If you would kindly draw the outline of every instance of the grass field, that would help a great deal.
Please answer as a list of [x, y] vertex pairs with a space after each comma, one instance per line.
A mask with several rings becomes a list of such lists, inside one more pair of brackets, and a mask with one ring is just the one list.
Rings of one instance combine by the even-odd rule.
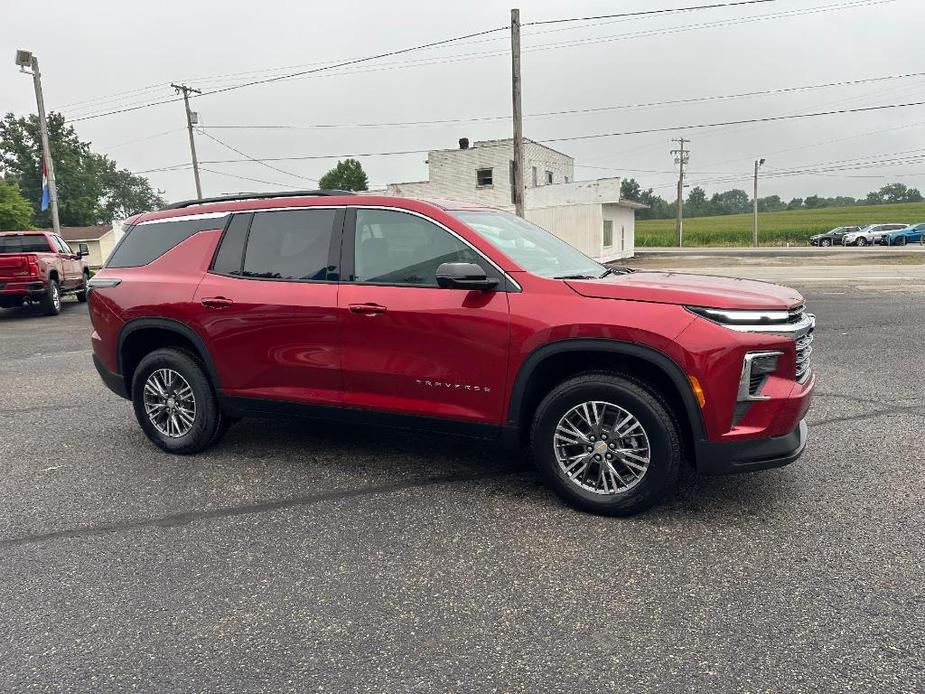
[[[809, 236], [840, 226], [851, 226], [875, 223], [904, 222], [908, 223], [925, 222], [925, 202], [888, 205], [877, 205], [759, 213], [759, 244], [770, 246], [807, 245]], [[752, 241], [752, 214], [742, 214], [684, 219], [684, 246], [750, 246]], [[660, 220], [644, 220], [636, 222], [636, 247], [674, 246], [674, 219]]]

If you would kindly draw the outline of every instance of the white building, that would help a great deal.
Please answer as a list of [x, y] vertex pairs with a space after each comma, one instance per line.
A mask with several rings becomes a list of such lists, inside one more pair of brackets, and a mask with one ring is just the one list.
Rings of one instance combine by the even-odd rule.
[[[572, 157], [541, 144], [527, 140], [524, 146], [525, 196], [525, 212], [527, 219], [550, 231], [591, 257], [603, 262], [633, 256], [634, 250], [635, 210], [645, 206], [620, 199], [620, 177], [582, 181], [574, 181], [574, 161]], [[389, 194], [407, 197], [455, 200], [482, 204], [513, 212], [513, 139], [478, 141], [472, 145], [463, 137], [458, 149], [436, 150], [428, 153], [429, 177], [427, 181], [389, 184], [387, 188]]]

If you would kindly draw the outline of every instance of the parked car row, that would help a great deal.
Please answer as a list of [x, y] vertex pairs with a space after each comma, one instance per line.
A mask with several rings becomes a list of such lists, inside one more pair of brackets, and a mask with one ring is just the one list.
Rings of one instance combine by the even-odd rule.
[[810, 237], [810, 245], [814, 246], [829, 247], [834, 245], [855, 246], [864, 246], [877, 244], [884, 245], [905, 245], [909, 243], [925, 244], [925, 223], [910, 224], [900, 223], [888, 223], [886, 224], [874, 224], [861, 227], [837, 227], [823, 234], [814, 235]]

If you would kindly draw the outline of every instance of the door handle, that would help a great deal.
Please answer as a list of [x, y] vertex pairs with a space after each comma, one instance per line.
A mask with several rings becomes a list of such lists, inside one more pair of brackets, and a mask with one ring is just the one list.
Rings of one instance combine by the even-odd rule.
[[201, 299], [201, 304], [204, 306], [214, 308], [221, 308], [233, 304], [233, 300], [219, 296], [217, 297], [209, 297]]
[[363, 303], [359, 304], [349, 304], [349, 309], [351, 312], [363, 315], [375, 315], [385, 313], [388, 309], [384, 306], [373, 303]]

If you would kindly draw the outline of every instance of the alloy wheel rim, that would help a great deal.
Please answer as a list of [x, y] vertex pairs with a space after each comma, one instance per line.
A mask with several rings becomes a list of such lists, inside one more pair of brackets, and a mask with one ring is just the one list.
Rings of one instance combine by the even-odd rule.
[[187, 434], [193, 427], [196, 416], [196, 403], [193, 391], [187, 380], [179, 372], [166, 368], [156, 370], [150, 374], [144, 385], [143, 398], [145, 411], [152, 425], [162, 434], [170, 438], [179, 438]]
[[57, 286], [53, 283], [51, 287], [52, 301], [53, 304], [56, 309], [60, 309], [61, 301], [59, 292]]
[[640, 421], [631, 413], [619, 406], [605, 401], [587, 401], [571, 408], [560, 419], [555, 430], [553, 448], [560, 471], [574, 484], [582, 489], [601, 495], [613, 495], [625, 492], [638, 485], [649, 469], [651, 458], [651, 449], [648, 436]]

